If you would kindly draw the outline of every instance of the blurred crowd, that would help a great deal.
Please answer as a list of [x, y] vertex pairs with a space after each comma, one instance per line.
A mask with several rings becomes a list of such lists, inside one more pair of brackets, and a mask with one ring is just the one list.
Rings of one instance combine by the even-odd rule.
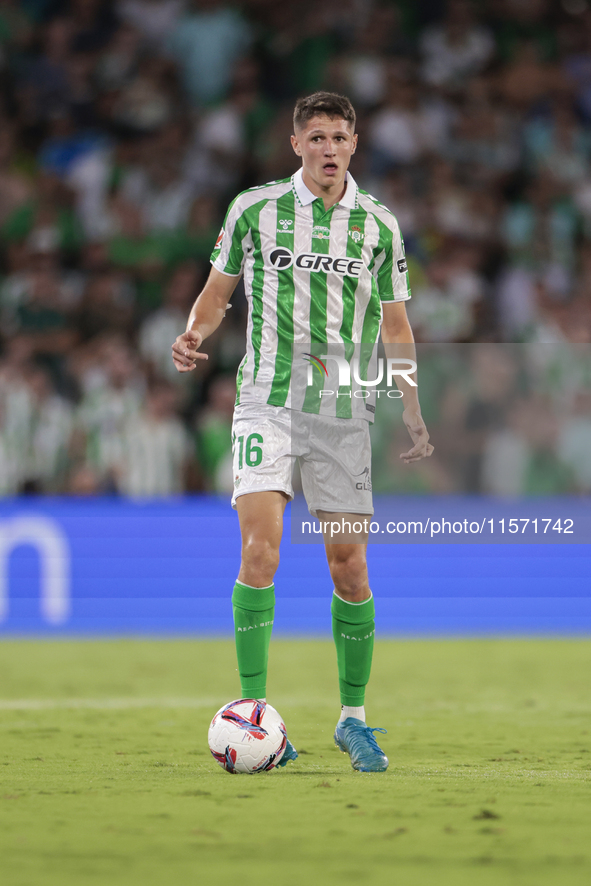
[[402, 420], [402, 403], [378, 397], [375, 421], [372, 427], [373, 489], [380, 493], [455, 495], [461, 494], [512, 497], [528, 496], [591, 495], [591, 348], [585, 344], [537, 342], [523, 343], [449, 343], [417, 345], [422, 411], [435, 448], [433, 456], [414, 465], [412, 471], [400, 463], [400, 454], [409, 448], [408, 434]]
[[[169, 351], [207, 274], [210, 254], [228, 203], [243, 188], [291, 175], [297, 165], [289, 141], [294, 98], [321, 88], [346, 93], [357, 107], [360, 145], [351, 168], [357, 182], [393, 210], [404, 233], [413, 297], [408, 310], [418, 341], [471, 343], [516, 342], [583, 346], [591, 341], [591, 3], [586, 0], [389, 0], [246, 0], [238, 5], [217, 0], [0, 0], [0, 493], [163, 495], [231, 489], [230, 429], [236, 368], [244, 352], [245, 298], [239, 285], [221, 329], [206, 344], [210, 359], [187, 377], [174, 371]], [[590, 412], [584, 384], [568, 401], [574, 415]], [[463, 478], [464, 490], [490, 489], [482, 464], [478, 480]], [[467, 408], [455, 416], [469, 437], [471, 411]], [[495, 433], [517, 428], [509, 414]], [[434, 476], [426, 487], [444, 491], [445, 483]], [[564, 491], [580, 487], [565, 478]]]

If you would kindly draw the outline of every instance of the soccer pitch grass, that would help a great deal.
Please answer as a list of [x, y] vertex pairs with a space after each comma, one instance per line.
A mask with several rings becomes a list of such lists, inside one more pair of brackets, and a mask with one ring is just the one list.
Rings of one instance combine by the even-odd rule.
[[338, 714], [334, 652], [330, 641], [277, 640], [272, 643], [269, 700], [281, 711], [300, 758], [286, 769], [255, 776], [230, 776], [215, 763], [207, 748], [206, 729], [217, 707], [239, 695], [232, 643], [226, 641], [7, 641], [0, 644], [0, 880], [4, 886], [139, 886], [274, 881], [286, 884], [398, 883], [405, 886], [590, 884], [591, 880], [591, 745], [589, 640], [377, 641], [367, 705], [370, 725], [387, 727], [388, 735], [378, 737], [391, 762], [386, 774], [358, 774], [333, 746], [332, 735]]

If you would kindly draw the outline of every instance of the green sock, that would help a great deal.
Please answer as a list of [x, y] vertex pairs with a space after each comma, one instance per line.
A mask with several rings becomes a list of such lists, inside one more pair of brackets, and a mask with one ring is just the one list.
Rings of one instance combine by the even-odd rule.
[[336, 647], [341, 703], [348, 706], [363, 706], [365, 699], [365, 689], [369, 679], [371, 669], [375, 629], [375, 609], [373, 596], [360, 603], [349, 603], [338, 596], [335, 591], [333, 595], [331, 608], [332, 616], [333, 635]]
[[235, 631], [235, 641], [242, 697], [247, 698], [265, 698], [269, 646], [273, 625], [275, 596], [274, 585], [260, 589], [251, 587], [236, 581], [232, 597]]

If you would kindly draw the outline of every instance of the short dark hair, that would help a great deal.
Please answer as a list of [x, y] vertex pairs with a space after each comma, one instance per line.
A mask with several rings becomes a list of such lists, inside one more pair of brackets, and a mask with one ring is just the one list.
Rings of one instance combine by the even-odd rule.
[[355, 130], [356, 114], [351, 102], [347, 97], [335, 93], [320, 91], [309, 96], [298, 99], [295, 106], [293, 120], [294, 128], [304, 128], [313, 117], [320, 115], [324, 115], [330, 118], [341, 117]]

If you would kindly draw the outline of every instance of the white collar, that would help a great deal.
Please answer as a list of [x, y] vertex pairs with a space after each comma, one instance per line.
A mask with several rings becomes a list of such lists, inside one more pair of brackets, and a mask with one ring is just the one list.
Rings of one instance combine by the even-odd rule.
[[[292, 186], [300, 205], [305, 206], [311, 204], [314, 200], [319, 199], [309, 189], [303, 181], [303, 170], [301, 167], [292, 177]], [[357, 200], [358, 186], [351, 175], [347, 170], [346, 177], [347, 186], [343, 196], [337, 205], [341, 205], [349, 209], [355, 209], [357, 206]]]

